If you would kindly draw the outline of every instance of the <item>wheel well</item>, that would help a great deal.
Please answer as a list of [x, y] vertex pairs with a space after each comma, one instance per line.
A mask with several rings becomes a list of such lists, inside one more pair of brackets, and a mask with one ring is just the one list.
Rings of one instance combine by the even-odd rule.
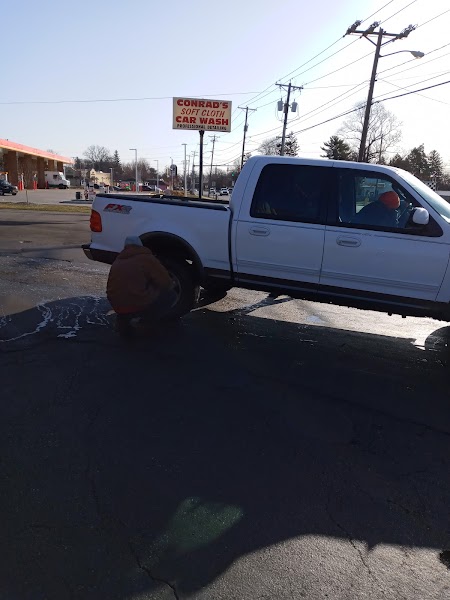
[[194, 272], [196, 281], [201, 282], [204, 276], [203, 267], [199, 257], [195, 251], [189, 243], [175, 235], [171, 234], [145, 234], [140, 237], [144, 246], [148, 248], [158, 257], [164, 256], [179, 260], [183, 260], [191, 264]]

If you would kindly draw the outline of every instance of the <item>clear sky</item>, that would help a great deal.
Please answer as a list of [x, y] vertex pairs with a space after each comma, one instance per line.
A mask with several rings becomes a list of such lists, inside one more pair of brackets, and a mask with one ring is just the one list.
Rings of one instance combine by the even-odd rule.
[[[173, 160], [182, 169], [185, 142], [188, 155], [198, 150], [199, 132], [172, 130], [172, 97], [181, 96], [231, 100], [233, 104], [232, 133], [219, 134], [215, 145], [214, 164], [232, 163], [241, 153], [244, 114], [239, 105], [258, 109], [250, 115], [247, 150], [255, 151], [262, 140], [282, 133], [281, 115], [275, 105], [283, 95], [274, 83], [290, 81], [304, 90], [291, 98], [298, 102], [298, 113], [289, 116], [288, 131], [296, 131], [301, 155], [320, 157], [322, 144], [340, 128], [343, 118], [315, 126], [354, 107], [355, 103], [366, 99], [375, 46], [355, 36], [342, 37], [357, 18], [367, 27], [376, 19], [389, 32], [397, 33], [410, 24], [420, 26], [407, 38], [386, 46], [385, 54], [405, 50], [421, 50], [427, 56], [416, 60], [406, 52], [380, 58], [374, 97], [386, 97], [450, 80], [450, 0], [320, 0], [228, 0], [224, 2], [198, 0], [162, 2], [155, 0], [79, 0], [75, 4], [44, 0], [18, 0], [4, 4], [2, 11], [3, 72], [0, 99], [0, 137], [70, 156], [81, 156], [88, 146], [95, 143], [117, 151], [124, 162], [135, 159], [131, 147], [161, 170]], [[424, 142], [426, 151], [439, 150], [448, 166], [450, 162], [450, 84], [389, 101], [384, 105], [402, 121], [403, 137], [398, 149], [404, 152]], [[212, 144], [208, 131], [205, 135], [205, 163], [210, 164]]]

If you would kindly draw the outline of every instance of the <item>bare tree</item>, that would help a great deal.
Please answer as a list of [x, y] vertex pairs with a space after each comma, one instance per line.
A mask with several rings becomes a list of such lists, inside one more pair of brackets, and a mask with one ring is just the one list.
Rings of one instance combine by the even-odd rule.
[[[266, 139], [262, 142], [257, 151], [264, 155], [281, 155], [281, 137], [274, 137]], [[285, 156], [297, 156], [299, 148], [297, 140], [295, 134], [291, 132], [285, 136], [285, 145], [284, 152]]]
[[103, 170], [109, 167], [109, 164], [113, 162], [113, 160], [109, 151], [106, 147], [97, 145], [92, 145], [87, 148], [83, 154], [92, 164], [96, 170]]
[[268, 138], [264, 140], [258, 148], [257, 152], [264, 155], [280, 155], [280, 150], [281, 142], [279, 137], [271, 137], [273, 138]]
[[[364, 162], [374, 162], [383, 163], [386, 159], [386, 153], [397, 144], [398, 144], [401, 138], [401, 123], [394, 114], [387, 110], [382, 103], [377, 103], [372, 106], [369, 121], [365, 152], [363, 158]], [[357, 104], [357, 109], [343, 124], [338, 132], [346, 141], [354, 152], [358, 153], [360, 144], [364, 120], [365, 108], [365, 104]]]

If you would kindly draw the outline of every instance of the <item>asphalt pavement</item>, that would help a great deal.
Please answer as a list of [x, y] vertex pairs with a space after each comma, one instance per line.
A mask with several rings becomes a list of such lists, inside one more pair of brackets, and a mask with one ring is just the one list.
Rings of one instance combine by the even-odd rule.
[[55, 188], [50, 189], [21, 190], [14, 196], [10, 195], [6, 195], [0, 198], [0, 203], [5, 202], [25, 203], [44, 204], [74, 203], [76, 198], [76, 191], [84, 192], [80, 189], [66, 189], [66, 190]]
[[179, 323], [148, 338], [123, 343], [113, 332], [110, 308], [104, 296], [108, 267], [87, 261], [77, 246], [89, 240], [88, 216], [3, 210], [0, 214], [0, 253], [1, 477], [0, 598], [31, 599], [228, 599], [442, 599], [450, 595], [450, 407], [450, 323], [385, 315], [233, 289], [222, 299], [203, 298], [200, 306]]

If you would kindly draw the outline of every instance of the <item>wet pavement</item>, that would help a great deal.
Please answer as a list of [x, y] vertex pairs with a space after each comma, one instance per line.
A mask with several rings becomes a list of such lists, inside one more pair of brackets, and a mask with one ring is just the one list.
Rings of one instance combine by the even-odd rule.
[[[341, 308], [235, 289], [216, 302], [208, 301], [173, 327], [127, 344], [115, 337], [104, 292], [108, 268], [88, 261], [73, 247], [89, 238], [83, 215], [59, 215], [43, 224], [44, 215], [17, 226], [0, 223], [0, 257], [1, 479], [0, 513], [2, 517], [0, 588], [2, 597], [26, 599], [151, 599], [394, 598], [440, 599], [449, 596], [450, 496], [449, 324]], [[30, 248], [22, 252], [18, 238], [30, 239]]]

